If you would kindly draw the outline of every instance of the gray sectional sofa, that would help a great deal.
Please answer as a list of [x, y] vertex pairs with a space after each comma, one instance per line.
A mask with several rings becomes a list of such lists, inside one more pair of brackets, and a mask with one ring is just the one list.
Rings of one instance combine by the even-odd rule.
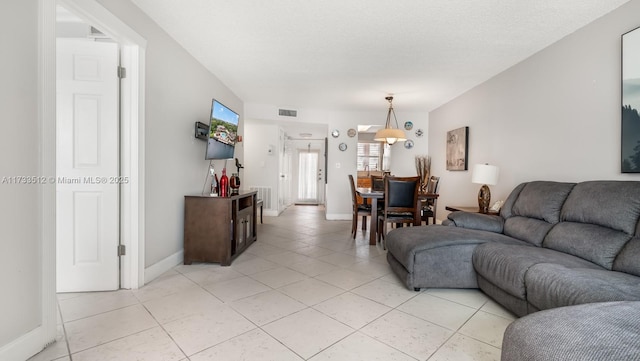
[[[478, 288], [518, 316], [524, 316], [538, 311], [576, 305], [616, 301], [640, 301], [640, 182], [628, 181], [593, 181], [578, 183], [535, 181], [521, 184], [514, 189], [505, 202], [498, 216], [453, 211], [441, 225], [395, 229], [387, 235], [387, 259], [393, 270], [410, 289], [434, 287], [461, 288]], [[638, 338], [634, 352], [640, 353], [640, 334], [634, 333]]]

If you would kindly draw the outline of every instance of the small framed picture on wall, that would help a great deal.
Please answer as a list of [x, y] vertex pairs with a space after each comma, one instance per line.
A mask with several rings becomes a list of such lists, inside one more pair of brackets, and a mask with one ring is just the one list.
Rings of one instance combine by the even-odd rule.
[[446, 169], [452, 171], [464, 171], [468, 170], [468, 139], [469, 127], [462, 127], [447, 132], [446, 149]]

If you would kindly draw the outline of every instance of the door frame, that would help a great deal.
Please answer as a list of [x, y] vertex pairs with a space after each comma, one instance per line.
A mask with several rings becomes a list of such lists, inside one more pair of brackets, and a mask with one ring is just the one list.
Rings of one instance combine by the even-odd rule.
[[[39, 179], [53, 181], [42, 181], [37, 186], [39, 212], [35, 215], [39, 241], [39, 253], [35, 255], [40, 261], [40, 322], [38, 326], [0, 348], [0, 359], [25, 359], [32, 356], [54, 341], [57, 333], [56, 256], [56, 189], [55, 185], [56, 163], [56, 11], [57, 1], [45, 0], [34, 0], [37, 5], [37, 81], [38, 97], [37, 104], [38, 173]], [[136, 289], [144, 285], [144, 160], [144, 85], [146, 40], [94, 0], [58, 0], [60, 4], [105, 31], [121, 45], [121, 62], [128, 70], [128, 77], [122, 82], [121, 95], [122, 128], [121, 133], [121, 171], [123, 176], [129, 176], [130, 183], [122, 189], [121, 204], [122, 240], [128, 247], [128, 255], [122, 260], [121, 273], [125, 279], [121, 287]]]

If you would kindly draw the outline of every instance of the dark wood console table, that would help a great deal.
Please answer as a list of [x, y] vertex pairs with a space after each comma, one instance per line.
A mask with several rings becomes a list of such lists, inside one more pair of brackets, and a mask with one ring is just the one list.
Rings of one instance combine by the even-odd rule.
[[240, 191], [239, 194], [228, 197], [215, 197], [207, 195], [185, 195], [184, 224], [184, 264], [188, 265], [194, 262], [210, 262], [219, 263], [223, 266], [227, 266], [250, 245], [257, 240], [256, 221], [256, 215], [257, 191]]

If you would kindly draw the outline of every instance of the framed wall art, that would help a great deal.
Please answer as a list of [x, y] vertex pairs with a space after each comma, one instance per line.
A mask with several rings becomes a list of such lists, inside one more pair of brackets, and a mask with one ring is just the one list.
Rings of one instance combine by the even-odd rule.
[[447, 132], [446, 151], [446, 169], [452, 171], [463, 171], [468, 170], [468, 139], [469, 127], [462, 127]]
[[639, 114], [640, 108], [640, 27], [633, 30], [622, 35], [622, 113], [621, 117], [622, 121], [621, 150], [621, 169], [622, 173], [640, 173], [640, 118]]

